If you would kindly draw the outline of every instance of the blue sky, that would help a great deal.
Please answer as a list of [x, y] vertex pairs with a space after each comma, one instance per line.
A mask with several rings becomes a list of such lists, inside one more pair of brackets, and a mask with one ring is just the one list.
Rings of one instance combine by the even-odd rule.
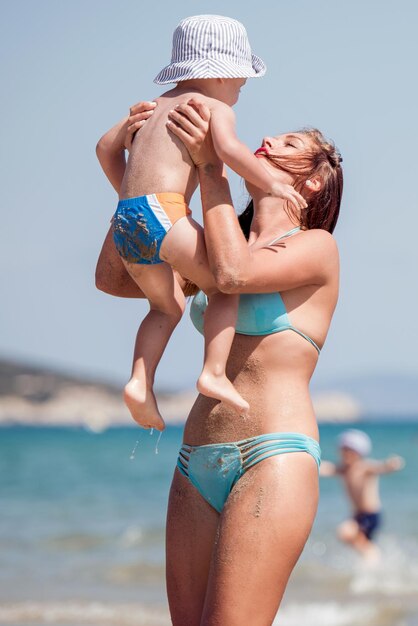
[[[365, 0], [293, 0], [256, 3], [181, 0], [166, 4], [108, 1], [19, 0], [1, 3], [0, 45], [3, 92], [1, 100], [0, 195], [2, 218], [0, 249], [1, 260], [0, 355], [119, 381], [128, 376], [135, 329], [146, 311], [145, 303], [114, 299], [95, 290], [93, 277], [96, 258], [117, 198], [101, 172], [95, 158], [96, 140], [138, 100], [157, 96], [161, 89], [151, 81], [170, 58], [172, 31], [181, 18], [198, 13], [222, 13], [241, 20], [247, 28], [254, 52], [264, 59], [269, 69], [264, 79], [248, 81], [236, 108], [239, 136], [254, 149], [263, 136], [315, 125], [336, 142], [344, 157], [345, 189], [341, 216], [335, 234], [340, 249], [342, 269], [340, 302], [315, 377], [317, 382], [376, 372], [418, 374], [416, 318], [418, 291], [416, 286], [418, 205], [415, 183], [418, 174], [417, 85], [416, 75], [418, 6], [414, 0], [383, 1]], [[191, 387], [198, 373], [202, 356], [202, 340], [185, 317], [177, 330], [158, 370], [157, 385], [171, 389]], [[242, 183], [235, 177], [231, 182], [238, 210], [246, 201]], [[198, 199], [191, 206], [200, 220]]]

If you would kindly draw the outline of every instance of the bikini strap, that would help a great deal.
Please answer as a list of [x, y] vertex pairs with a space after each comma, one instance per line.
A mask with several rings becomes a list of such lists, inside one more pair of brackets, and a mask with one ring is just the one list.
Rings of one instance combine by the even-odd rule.
[[301, 230], [300, 226], [299, 226], [292, 229], [286, 233], [279, 237], [275, 238], [272, 242], [268, 244], [270, 246], [279, 241], [283, 239], [291, 236], [295, 234]]

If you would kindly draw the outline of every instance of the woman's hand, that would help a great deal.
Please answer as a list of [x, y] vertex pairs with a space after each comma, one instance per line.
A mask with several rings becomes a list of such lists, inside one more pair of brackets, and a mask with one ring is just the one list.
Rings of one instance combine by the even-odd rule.
[[157, 104], [155, 101], [141, 101], [131, 107], [129, 117], [127, 121], [124, 145], [128, 151], [130, 150], [135, 134], [145, 123], [152, 115]]
[[177, 105], [174, 110], [170, 111], [167, 126], [171, 132], [179, 138], [184, 144], [189, 152], [192, 159], [196, 166], [200, 167], [210, 164], [222, 164], [214, 148], [210, 131], [210, 112], [207, 106], [196, 98], [192, 98], [185, 103]]

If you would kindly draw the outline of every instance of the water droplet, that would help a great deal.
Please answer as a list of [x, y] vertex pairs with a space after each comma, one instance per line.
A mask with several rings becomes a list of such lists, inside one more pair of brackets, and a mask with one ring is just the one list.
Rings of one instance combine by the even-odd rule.
[[163, 433], [163, 431], [160, 431], [160, 433], [157, 440], [155, 450], [155, 454], [159, 454], [158, 447], [161, 437]]
[[137, 448], [139, 444], [139, 438], [136, 442], [134, 447], [132, 451], [130, 456], [130, 460], [134, 460], [135, 456], [135, 453]]
[[152, 426], [150, 429], [150, 436], [152, 436], [154, 431], [154, 429]]

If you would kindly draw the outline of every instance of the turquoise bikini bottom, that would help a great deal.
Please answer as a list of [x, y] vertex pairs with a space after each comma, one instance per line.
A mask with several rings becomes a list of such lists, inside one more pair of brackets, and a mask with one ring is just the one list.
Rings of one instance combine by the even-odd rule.
[[305, 452], [311, 455], [315, 460], [319, 470], [321, 451], [318, 442], [312, 438], [300, 433], [269, 433], [235, 442], [210, 444], [197, 446], [183, 444], [180, 450], [177, 465], [180, 472], [189, 479], [206, 501], [220, 513], [234, 485], [247, 470], [261, 461], [275, 455], [296, 452]]

